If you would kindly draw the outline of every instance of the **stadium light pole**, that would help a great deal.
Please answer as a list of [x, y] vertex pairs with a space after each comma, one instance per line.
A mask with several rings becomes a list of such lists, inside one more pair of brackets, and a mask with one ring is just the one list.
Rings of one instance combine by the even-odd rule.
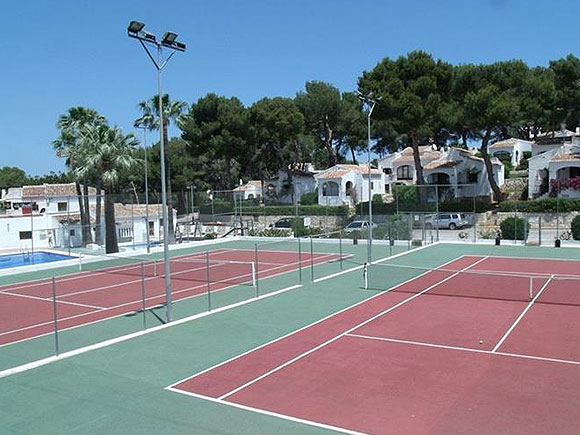
[[[173, 319], [173, 311], [168, 243], [169, 228], [168, 221], [168, 212], [173, 212], [167, 210], [166, 173], [165, 162], [164, 137], [163, 133], [164, 127], [161, 79], [161, 72], [168, 63], [176, 51], [184, 52], [186, 49], [186, 45], [176, 41], [178, 35], [172, 32], [166, 32], [160, 42], [155, 35], [144, 30], [145, 24], [137, 21], [131, 21], [127, 29], [128, 36], [138, 40], [155, 67], [157, 72], [159, 115], [160, 147], [161, 183], [162, 195], [163, 237], [164, 259], [165, 290], [166, 296], [166, 321], [170, 323]], [[163, 61], [161, 60], [162, 48], [167, 48], [172, 50], [169, 56]], [[155, 58], [146, 44], [155, 47], [157, 53]]]
[[367, 118], [368, 135], [367, 140], [368, 166], [368, 190], [369, 212], [369, 229], [368, 252], [368, 263], [372, 263], [372, 227], [373, 223], [372, 214], [372, 198], [371, 177], [372, 173], [371, 168], [371, 116], [374, 109], [380, 98], [373, 97], [372, 92], [365, 95], [358, 91], [357, 92], [358, 96], [361, 101], [369, 107]]
[[147, 150], [146, 135], [147, 127], [140, 122], [136, 121], [134, 125], [135, 128], [143, 130], [143, 145], [144, 153], [145, 175], [145, 192], [146, 214], [146, 232], [147, 254], [151, 253], [150, 252], [150, 245], [149, 222], [149, 208], [148, 185], [148, 161]]

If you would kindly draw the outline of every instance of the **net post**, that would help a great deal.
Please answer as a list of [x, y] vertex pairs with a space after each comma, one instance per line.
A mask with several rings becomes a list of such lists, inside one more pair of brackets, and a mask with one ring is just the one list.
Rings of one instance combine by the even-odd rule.
[[141, 292], [142, 312], [143, 330], [147, 330], [146, 319], [146, 293], [145, 288], [146, 290], [145, 279], [145, 267], [144, 262], [141, 262]]
[[251, 267], [252, 285], [255, 286], [256, 286], [257, 279], [256, 278], [256, 272], [255, 263], [253, 262], [251, 263]]
[[258, 257], [258, 245], [256, 242], [255, 247], [255, 263], [254, 265], [256, 277], [255, 283], [256, 293], [256, 298], [259, 297], [259, 289], [258, 268], [259, 264]]
[[56, 281], [53, 275], [51, 282], [52, 295], [53, 313], [54, 336], [55, 342], [55, 352], [56, 356], [59, 356], [60, 352], [59, 344], [58, 323], [57, 303], [56, 298]]
[[79, 254], [79, 271], [82, 271], [82, 254]]
[[368, 290], [369, 286], [368, 285], [368, 263], [365, 262], [363, 266], [363, 273], [364, 289], [367, 290]]
[[530, 302], [533, 298], [533, 276], [530, 276], [529, 285], [529, 296]]
[[210, 273], [210, 266], [209, 251], [206, 251], [206, 287], [208, 302], [208, 311], [212, 310], [211, 298]]
[[342, 236], [342, 231], [340, 231], [339, 234], [339, 246], [340, 264], [340, 269], [342, 272], [343, 268], [343, 255]]
[[315, 278], [314, 271], [314, 260], [313, 243], [313, 239], [311, 235], [310, 238], [310, 257], [311, 275], [312, 280], [313, 282]]
[[302, 260], [301, 241], [301, 237], [299, 237], [297, 238], [298, 242], [298, 265], [299, 279], [299, 283], [302, 283]]

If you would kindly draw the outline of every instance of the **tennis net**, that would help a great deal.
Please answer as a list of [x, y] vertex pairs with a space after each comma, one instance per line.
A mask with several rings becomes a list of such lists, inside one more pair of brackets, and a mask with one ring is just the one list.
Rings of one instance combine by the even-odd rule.
[[415, 266], [386, 263], [376, 263], [364, 266], [363, 271], [364, 288], [372, 290], [400, 292], [411, 294], [422, 293], [439, 296], [462, 297], [527, 302], [533, 300], [538, 303], [546, 303], [580, 305], [580, 275], [562, 275], [539, 273], [526, 273], [473, 269], [462, 269], [450, 267], [434, 268], [424, 268]]
[[[257, 281], [255, 262], [213, 260], [206, 254], [194, 254], [188, 257], [169, 258], [170, 274], [171, 280], [181, 280], [204, 283], [222, 283], [255, 286]], [[86, 263], [82, 264], [82, 270], [94, 273], [126, 275], [124, 276], [151, 278], [164, 278], [165, 274], [163, 259], [142, 258], [134, 256], [126, 257], [108, 254], [99, 258], [103, 261]]]

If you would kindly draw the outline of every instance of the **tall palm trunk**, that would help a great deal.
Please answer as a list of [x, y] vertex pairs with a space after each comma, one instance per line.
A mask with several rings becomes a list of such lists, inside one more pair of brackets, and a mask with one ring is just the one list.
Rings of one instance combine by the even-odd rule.
[[101, 217], [102, 212], [101, 208], [102, 182], [100, 177], [97, 177], [96, 182], [96, 214], [95, 218], [96, 222], [95, 231], [95, 243], [102, 246], [102, 215]]
[[105, 240], [105, 250], [107, 254], [113, 253], [117, 253], [119, 251], [118, 244], [116, 227], [115, 220], [114, 199], [112, 190], [111, 186], [106, 189], [105, 200], [105, 233], [106, 231]]
[[175, 241], [174, 225], [173, 212], [173, 200], [171, 180], [171, 172], [169, 156], [168, 149], [168, 123], [164, 119], [163, 127], [164, 149], [165, 157], [166, 179], [167, 204], [168, 212], [168, 225], [169, 229], [168, 242], [173, 244]]
[[92, 243], [91, 222], [90, 209], [89, 202], [89, 192], [87, 180], [84, 180], [83, 189], [83, 201], [85, 212], [85, 221], [83, 225], [83, 238], [86, 244]]
[[81, 231], [82, 240], [81, 242], [83, 247], [86, 246], [86, 242], [85, 238], [84, 227], [86, 219], [86, 217], [82, 192], [80, 184], [78, 181], [75, 181], [75, 187], [77, 196], [78, 206], [79, 206], [80, 220], [81, 226], [83, 227], [83, 231]]

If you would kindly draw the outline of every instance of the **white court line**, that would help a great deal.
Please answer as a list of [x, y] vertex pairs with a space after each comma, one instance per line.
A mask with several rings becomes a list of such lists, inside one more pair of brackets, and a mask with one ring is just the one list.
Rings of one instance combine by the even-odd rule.
[[409, 302], [424, 294], [433, 288], [451, 279], [466, 270], [485, 260], [488, 257], [484, 257], [479, 260], [445, 278], [404, 300], [354, 326], [334, 337], [278, 366], [225, 394], [224, 394], [218, 398], [223, 400], [265, 378], [277, 372], [287, 366], [332, 343], [347, 334], [367, 324]]
[[[7, 292], [3, 292], [0, 294], [16, 297], [21, 297], [21, 298], [37, 300], [51, 303], [53, 302], [53, 298], [44, 298], [36, 296], [18, 294]], [[57, 300], [55, 301], [60, 304], [60, 303], [75, 306], [89, 308], [97, 310], [103, 310], [107, 308], [98, 306], [90, 305], [79, 303]]]
[[530, 301], [522, 312], [517, 318], [491, 351], [495, 353], [498, 349], [511, 333], [522, 319], [524, 316], [530, 309], [535, 302], [547, 287], [553, 278], [553, 274], [541, 288], [534, 298]]
[[270, 411], [248, 406], [200, 395], [170, 387], [166, 387], [165, 389], [172, 392], [182, 394], [188, 396], [206, 400], [228, 406], [265, 415], [279, 418], [320, 428], [351, 435], [371, 435], [369, 434], [340, 427], [317, 422]]
[[[59, 319], [59, 321], [65, 321], [92, 315], [104, 311], [109, 311], [135, 304], [141, 303], [141, 299], [110, 307], [101, 309], [103, 310], [84, 313]], [[260, 278], [259, 274], [266, 274], [273, 270], [300, 264], [295, 262], [258, 271], [258, 279], [262, 280], [280, 276], [289, 273], [293, 272], [298, 269], [292, 269], [269, 275], [264, 276]], [[61, 331], [73, 329], [97, 323], [124, 316], [135, 311], [135, 309], [116, 315], [93, 321], [83, 323], [62, 329]], [[0, 337], [36, 328], [53, 324], [52, 320], [0, 333]], [[6, 346], [52, 334], [54, 332], [49, 332], [22, 339], [0, 344], [0, 348]], [[172, 292], [172, 295], [176, 295], [194, 290], [200, 288], [206, 288], [208, 283], [203, 283], [195, 286], [186, 288]], [[207, 292], [204, 292], [174, 300], [175, 302], [188, 300], [199, 297], [206, 296]], [[237, 283], [218, 289], [212, 289], [211, 292], [213, 294], [219, 291], [228, 290], [244, 284]], [[165, 297], [164, 292], [159, 294], [147, 297], [144, 301], [148, 301]], [[212, 281], [211, 284], [218, 284], [228, 281]], [[250, 273], [242, 276], [250, 276]]]
[[388, 342], [435, 348], [462, 351], [467, 352], [501, 356], [538, 361], [542, 361], [560, 363], [580, 366], [580, 361], [568, 360], [554, 358], [520, 354], [501, 352], [496, 352], [491, 350], [487, 350], [454, 346], [444, 345], [417, 341], [380, 337], [357, 334], [348, 334], [346, 336], [364, 339]]
[[[430, 272], [425, 272], [421, 274], [399, 283], [383, 292], [374, 295], [322, 318], [284, 335], [230, 358], [187, 377], [179, 380], [170, 385], [169, 388], [172, 388], [181, 383], [199, 376], [214, 369], [240, 358], [274, 343], [282, 340], [318, 324], [324, 321], [367, 302], [379, 297], [389, 291], [425, 275]], [[332, 274], [324, 278], [328, 279], [340, 276], [348, 272], [359, 270], [363, 266], [356, 266], [347, 270]], [[406, 251], [387, 258], [390, 259], [402, 256], [421, 249], [425, 249], [435, 244], [423, 246], [413, 251]], [[449, 264], [465, 257], [462, 255], [438, 266], [440, 267]]]

